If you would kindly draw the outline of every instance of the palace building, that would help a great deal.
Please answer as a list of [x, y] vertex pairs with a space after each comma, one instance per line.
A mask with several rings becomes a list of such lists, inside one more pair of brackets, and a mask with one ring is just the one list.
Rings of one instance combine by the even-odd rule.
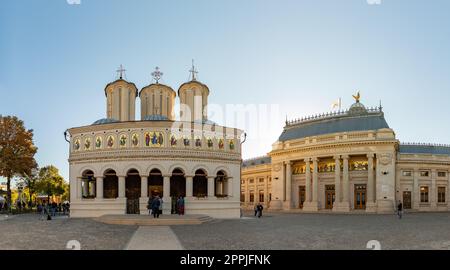
[[256, 203], [260, 202], [270, 209], [311, 212], [317, 211], [391, 213], [395, 211], [396, 206], [400, 200], [406, 210], [417, 211], [448, 211], [450, 207], [450, 145], [414, 144], [402, 144], [396, 138], [395, 132], [386, 122], [381, 105], [376, 108], [366, 108], [359, 100], [359, 94], [355, 96], [356, 102], [346, 111], [329, 113], [286, 122], [283, 132], [272, 146], [272, 151], [266, 156], [244, 161], [241, 182], [241, 203], [244, 208], [253, 208]]
[[[176, 212], [176, 201], [180, 196], [185, 197], [185, 214], [202, 214], [218, 218], [240, 218], [240, 202], [241, 134], [241, 130], [218, 125], [208, 119], [207, 111], [209, 87], [196, 79], [196, 72], [193, 66], [191, 80], [179, 86], [177, 93], [169, 86], [159, 83], [162, 73], [157, 69], [152, 74], [155, 82], [138, 90], [137, 86], [123, 78], [124, 68], [119, 68], [119, 78], [105, 86], [106, 106], [106, 118], [95, 121], [92, 125], [70, 128], [67, 132], [70, 143], [70, 179], [71, 217], [96, 217], [107, 214], [148, 214], [147, 205], [150, 196], [160, 196], [163, 200], [163, 215]], [[177, 94], [180, 99], [180, 120], [175, 120], [174, 107]], [[141, 108], [141, 120], [135, 120], [135, 103], [139, 97]]]

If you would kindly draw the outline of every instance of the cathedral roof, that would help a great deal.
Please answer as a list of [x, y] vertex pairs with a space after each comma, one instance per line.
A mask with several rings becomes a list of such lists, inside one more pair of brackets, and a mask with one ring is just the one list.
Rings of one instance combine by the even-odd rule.
[[263, 157], [259, 157], [246, 160], [243, 161], [243, 167], [247, 167], [259, 165], [266, 164], [270, 164], [271, 162], [271, 157], [269, 156], [261, 156]]
[[94, 122], [92, 125], [99, 125], [103, 124], [114, 123], [119, 122], [118, 120], [110, 118], [104, 118], [100, 119]]
[[208, 92], [209, 95], [209, 90], [208, 86], [196, 80], [192, 80], [187, 82], [186, 82], [181, 85], [180, 86], [178, 89], [178, 95], [180, 95], [180, 91], [183, 86], [190, 84], [196, 84], [203, 88], [205, 88]]
[[175, 95], [175, 91], [169, 86], [159, 83], [153, 83], [151, 84], [146, 86], [141, 89], [139, 93], [139, 96], [141, 96], [142, 91], [148, 88], [153, 87], [160, 87], [168, 89]]
[[135, 84], [131, 82], [129, 82], [121, 78], [120, 78], [116, 80], [107, 84], [105, 87], [105, 96], [107, 96], [107, 95], [106, 91], [109, 86], [118, 82], [124, 82], [128, 84], [130, 84], [134, 87], [136, 92], [136, 96], [138, 96], [138, 90]]
[[299, 120], [288, 122], [279, 138], [279, 141], [283, 141], [321, 135], [344, 132], [377, 130], [389, 127], [384, 117], [384, 114], [380, 108], [376, 108], [366, 109], [361, 103], [357, 102], [352, 105], [348, 111], [323, 114], [318, 116], [310, 117]]
[[403, 154], [423, 154], [442, 155], [449, 155], [450, 157], [450, 145], [443, 145], [423, 144], [400, 144], [399, 148], [399, 152]]
[[151, 115], [147, 115], [141, 120], [144, 121], [162, 121], [169, 120], [167, 116], [163, 115], [159, 115], [153, 114]]

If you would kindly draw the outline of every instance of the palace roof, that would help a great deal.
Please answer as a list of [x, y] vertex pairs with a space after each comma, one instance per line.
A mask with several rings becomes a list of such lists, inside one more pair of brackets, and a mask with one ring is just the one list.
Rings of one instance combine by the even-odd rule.
[[442, 155], [449, 155], [450, 157], [450, 145], [443, 145], [423, 144], [400, 144], [399, 148], [399, 152], [402, 154], [423, 154]]
[[261, 156], [263, 157], [259, 157], [246, 160], [243, 161], [243, 167], [256, 166], [256, 165], [269, 164], [271, 163], [271, 157], [269, 156]]
[[351, 106], [349, 110], [341, 112], [335, 112], [323, 114], [316, 116], [299, 119], [292, 121], [286, 121], [286, 125], [282, 133], [279, 138], [279, 141], [283, 141], [321, 135], [344, 132], [364, 131], [384, 129], [389, 127], [384, 117], [384, 114], [381, 107], [366, 109], [361, 103], [357, 102]]

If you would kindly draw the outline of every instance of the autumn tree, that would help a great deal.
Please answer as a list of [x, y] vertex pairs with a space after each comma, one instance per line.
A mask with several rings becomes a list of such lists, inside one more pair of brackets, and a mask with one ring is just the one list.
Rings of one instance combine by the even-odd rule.
[[7, 199], [9, 207], [11, 207], [11, 181], [13, 177], [20, 176], [30, 175], [33, 168], [37, 166], [34, 156], [37, 152], [37, 148], [33, 143], [33, 129], [26, 130], [23, 121], [14, 116], [0, 116], [0, 176], [7, 178]]
[[40, 169], [38, 178], [35, 184], [35, 191], [46, 194], [49, 202], [50, 202], [50, 197], [54, 195], [58, 196], [63, 195], [67, 187], [67, 183], [65, 183], [64, 178], [59, 174], [59, 170], [53, 165], [49, 165]]

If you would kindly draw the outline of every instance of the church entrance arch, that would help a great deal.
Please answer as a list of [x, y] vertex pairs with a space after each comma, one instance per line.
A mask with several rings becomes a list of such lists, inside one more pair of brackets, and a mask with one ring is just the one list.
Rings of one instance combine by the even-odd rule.
[[171, 207], [171, 213], [173, 214], [177, 213], [176, 201], [181, 195], [181, 197], [185, 197], [186, 193], [186, 182], [185, 175], [183, 171], [179, 169], [175, 169], [172, 171], [172, 175], [170, 178], [170, 185]]
[[150, 173], [148, 180], [148, 191], [149, 197], [153, 197], [157, 196], [162, 197], [163, 195], [163, 177], [161, 171], [157, 169], [153, 169]]
[[110, 199], [117, 198], [118, 196], [118, 178], [115, 171], [113, 170], [108, 170], [104, 173], [104, 177], [103, 194], [105, 199]]
[[132, 169], [128, 171], [126, 178], [126, 190], [125, 194], [127, 199], [127, 214], [139, 214], [139, 200], [141, 192], [141, 179], [138, 171], [134, 169]]

